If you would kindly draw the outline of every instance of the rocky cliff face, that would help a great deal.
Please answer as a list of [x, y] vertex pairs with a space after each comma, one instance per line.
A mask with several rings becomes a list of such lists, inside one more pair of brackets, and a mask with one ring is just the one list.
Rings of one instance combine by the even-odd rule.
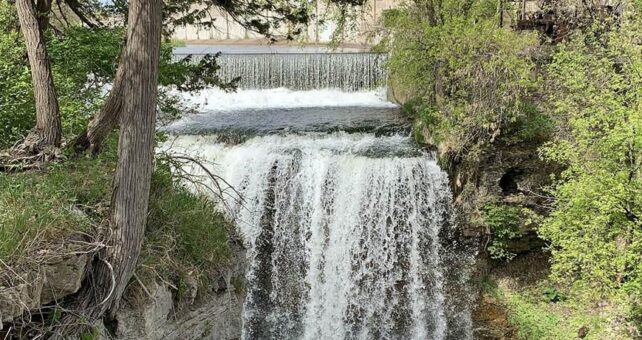
[[220, 269], [209, 285], [199, 285], [195, 279], [186, 279], [186, 287], [180, 299], [177, 295], [178, 291], [167, 283], [155, 281], [145, 287], [145, 296], [140, 301], [124, 304], [119, 311], [113, 323], [102, 329], [104, 333], [107, 327], [113, 335], [110, 339], [127, 339], [170, 340], [197, 339], [230, 340], [240, 338], [242, 329], [242, 311], [245, 294], [244, 281], [246, 267], [245, 252], [237, 248], [228, 268]]
[[[195, 277], [186, 277], [180, 288], [172, 283], [156, 279], [144, 284], [138, 283], [145, 288], [126, 292], [126, 296], [114, 320], [96, 323], [93, 334], [99, 339], [139, 339], [160, 340], [207, 339], [226, 340], [239, 339], [241, 335], [246, 263], [245, 252], [240, 246], [235, 246], [229, 263], [210, 275], [210, 279], [207, 284], [199, 283]], [[3, 275], [0, 284], [0, 338], [12, 338], [12, 325], [28, 323], [38, 319], [43, 305], [53, 305], [70, 297], [80, 289], [90, 257], [84, 254], [53, 257], [39, 263], [33, 263], [27, 268], [9, 275]]]
[[54, 302], [76, 292], [80, 288], [89, 256], [84, 255], [74, 255], [47, 257], [46, 260], [35, 262], [17, 272], [12, 269], [10, 275], [1, 275], [0, 288], [0, 333], [3, 329], [2, 324], [10, 322], [31, 310], [39, 310], [40, 306]]

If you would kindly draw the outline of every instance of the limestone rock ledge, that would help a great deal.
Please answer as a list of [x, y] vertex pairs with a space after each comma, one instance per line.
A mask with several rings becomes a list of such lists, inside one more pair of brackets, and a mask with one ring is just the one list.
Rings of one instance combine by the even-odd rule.
[[[245, 298], [245, 279], [247, 263], [245, 250], [239, 246], [233, 246], [232, 255], [228, 265], [223, 266], [209, 277], [209, 284], [200, 286], [195, 277], [184, 277], [185, 288], [178, 299], [177, 287], [171, 287], [167, 282], [155, 281], [146, 285], [147, 292], [136, 302], [122, 304], [115, 317], [115, 322], [111, 326], [111, 336], [103, 339], [132, 340], [136, 339], [159, 340], [208, 339], [217, 340], [232, 340], [241, 338], [243, 305]], [[96, 327], [105, 334], [105, 327]]]
[[77, 292], [80, 287], [88, 261], [88, 256], [84, 254], [51, 258], [45, 262], [37, 264], [30, 268], [6, 276], [0, 284], [0, 331], [3, 322], [8, 322], [30, 310], [36, 310], [42, 305], [57, 301], [63, 297]]
[[218, 292], [213, 292], [200, 299], [201, 301], [188, 306], [188, 310], [179, 312], [175, 311], [174, 298], [171, 289], [165, 284], [154, 283], [148, 290], [151, 295], [143, 305], [133, 306], [123, 306], [116, 315], [116, 327], [115, 338], [124, 340], [135, 339], [161, 340], [182, 339], [212, 339], [229, 340], [241, 338], [243, 297], [235, 291], [234, 287], [229, 286], [225, 289]]
[[[196, 277], [185, 277], [180, 294], [176, 286], [171, 283], [158, 280], [146, 283], [143, 290], [132, 292], [129, 300], [124, 298], [113, 320], [106, 321], [109, 325], [99, 321], [94, 324], [94, 339], [124, 340], [129, 339], [165, 340], [204, 339], [229, 340], [240, 339], [242, 328], [242, 313], [245, 296], [245, 278], [246, 262], [244, 249], [234, 249], [232, 258], [228, 264], [210, 274], [208, 285], [200, 285]], [[75, 293], [80, 289], [89, 260], [89, 254], [52, 257], [38, 263], [34, 262], [17, 273], [11, 270], [0, 272], [0, 335], [3, 328], [22, 317], [36, 313], [44, 305], [55, 303]]]

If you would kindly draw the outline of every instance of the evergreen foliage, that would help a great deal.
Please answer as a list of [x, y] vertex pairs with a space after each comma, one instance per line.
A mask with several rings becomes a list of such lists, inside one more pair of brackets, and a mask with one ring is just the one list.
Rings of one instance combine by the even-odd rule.
[[[89, 28], [77, 26], [67, 26], [59, 34], [47, 33], [47, 45], [56, 89], [60, 106], [64, 138], [72, 139], [85, 128], [91, 115], [99, 110], [104, 101], [107, 90], [115, 74], [123, 43], [124, 31], [121, 27], [111, 28], [103, 27]], [[35, 124], [35, 107], [29, 66], [22, 37], [18, 29], [15, 9], [7, 2], [0, 2], [0, 27], [7, 28], [0, 31], [0, 137], [0, 150], [11, 146], [22, 139]], [[163, 113], [174, 118], [180, 114], [179, 101], [165, 89], [173, 87], [188, 91], [198, 90], [208, 86], [217, 86], [227, 91], [235, 89], [235, 81], [228, 83], [222, 81], [217, 75], [219, 68], [215, 54], [207, 57], [195, 64], [190, 58], [183, 60], [173, 60], [172, 41], [164, 41], [161, 47], [160, 74], [159, 83], [163, 87], [160, 92], [161, 100], [159, 104]]]

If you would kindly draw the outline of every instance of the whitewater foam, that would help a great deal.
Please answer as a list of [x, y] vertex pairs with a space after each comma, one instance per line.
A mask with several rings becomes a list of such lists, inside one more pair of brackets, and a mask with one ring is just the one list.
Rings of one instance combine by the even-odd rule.
[[210, 113], [223, 112], [230, 112], [254, 109], [298, 108], [321, 107], [349, 107], [354, 106], [367, 107], [392, 108], [398, 106], [386, 100], [386, 91], [384, 87], [374, 90], [355, 92], [344, 92], [338, 89], [324, 89], [301, 91], [297, 91], [281, 88], [262, 90], [240, 90], [228, 93], [218, 88], [209, 88], [189, 93], [174, 90], [170, 92], [184, 99], [185, 104], [197, 107], [197, 111]]
[[[410, 138], [401, 136], [376, 137], [371, 134], [323, 134], [256, 137], [237, 145], [221, 144], [206, 136], [181, 136], [165, 145], [171, 152], [184, 153], [207, 160], [209, 169], [223, 178], [241, 194], [243, 201], [228, 198], [226, 208], [245, 239], [251, 264], [247, 279], [247, 296], [244, 309], [243, 339], [471, 339], [470, 312], [466, 307], [465, 297], [452, 297], [451, 280], [465, 282], [466, 271], [452, 265], [450, 259], [460, 257], [442, 246], [443, 236], [453, 229], [450, 213], [450, 194], [447, 177], [439, 168], [430, 154], [416, 150]], [[196, 166], [186, 168], [192, 175], [201, 176], [205, 173]], [[416, 152], [390, 152], [414, 148]], [[205, 188], [190, 186], [194, 191]]]

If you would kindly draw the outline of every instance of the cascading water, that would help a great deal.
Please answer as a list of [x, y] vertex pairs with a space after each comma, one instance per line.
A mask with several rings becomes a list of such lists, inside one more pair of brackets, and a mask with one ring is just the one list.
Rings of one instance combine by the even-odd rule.
[[[218, 57], [217, 62], [220, 67], [219, 74], [222, 80], [229, 81], [237, 77], [241, 77], [238, 84], [240, 89], [257, 89], [286, 88], [294, 90], [305, 90], [329, 88], [341, 89], [345, 91], [354, 91], [364, 89], [372, 89], [384, 85], [386, 80], [386, 73], [383, 67], [386, 55], [377, 53], [254, 53], [252, 54], [223, 54]], [[200, 56], [194, 56], [193, 60], [198, 60]]]
[[[398, 108], [384, 100], [379, 91], [362, 91], [349, 95], [337, 92], [314, 105], [305, 98], [322, 98], [333, 90], [310, 91], [268, 90], [260, 95], [255, 91], [244, 91], [234, 94], [207, 92], [186, 97], [190, 101], [202, 104], [203, 112], [172, 124], [167, 129], [177, 136], [164, 145], [172, 153], [185, 153], [209, 162], [208, 169], [225, 180], [223, 190], [229, 198], [222, 202], [244, 238], [250, 262], [243, 319], [243, 339], [470, 339], [472, 330], [467, 285], [467, 270], [470, 257], [455, 240], [456, 228], [452, 222], [448, 181], [431, 154], [418, 148], [408, 136], [408, 122], [399, 115]], [[243, 126], [246, 137], [233, 143], [222, 141], [219, 136], [235, 126]], [[346, 121], [365, 128], [354, 133], [345, 132]], [[384, 131], [372, 128], [374, 122], [388, 126], [394, 121], [395, 129]], [[195, 176], [204, 176], [203, 170], [196, 166], [188, 170]], [[262, 97], [258, 105], [252, 106], [252, 99]], [[202, 186], [190, 184], [194, 190], [205, 190]], [[232, 118], [233, 124], [224, 124]]]

